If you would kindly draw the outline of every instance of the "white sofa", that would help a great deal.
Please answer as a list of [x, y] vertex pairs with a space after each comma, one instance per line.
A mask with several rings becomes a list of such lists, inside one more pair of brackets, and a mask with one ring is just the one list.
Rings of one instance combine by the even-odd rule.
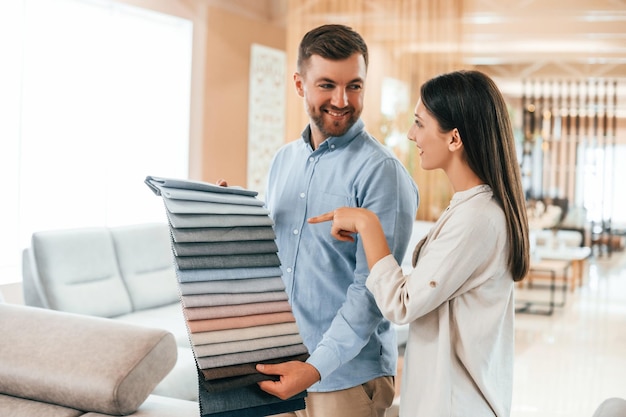
[[23, 293], [25, 305], [91, 316], [95, 316], [148, 327], [163, 329], [173, 334], [177, 345], [177, 361], [170, 373], [155, 387], [153, 394], [168, 397], [197, 401], [198, 395], [198, 384], [196, 367], [180, 303], [170, 244], [169, 229], [165, 223], [151, 223], [109, 228], [104, 227], [45, 231], [32, 234], [31, 247], [23, 251]]

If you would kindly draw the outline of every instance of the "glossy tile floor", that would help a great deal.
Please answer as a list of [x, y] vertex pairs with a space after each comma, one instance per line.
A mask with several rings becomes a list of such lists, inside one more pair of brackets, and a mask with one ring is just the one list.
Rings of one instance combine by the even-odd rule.
[[[516, 345], [514, 391], [511, 417], [590, 417], [602, 401], [610, 397], [626, 397], [626, 252], [615, 252], [610, 256], [592, 256], [587, 263], [583, 286], [567, 294], [565, 306], [556, 308], [552, 316], [516, 314]], [[537, 296], [541, 290], [547, 296], [547, 289], [534, 288], [518, 290], [517, 297]]]
[[[601, 402], [610, 397], [626, 398], [626, 252], [616, 252], [610, 256], [592, 256], [585, 265], [583, 286], [570, 293], [568, 289], [563, 307], [556, 307], [552, 316], [516, 313], [516, 342], [514, 390], [511, 417], [591, 417]], [[517, 299], [548, 300], [549, 287], [536, 280], [532, 288], [525, 287], [517, 290]], [[397, 417], [398, 397], [395, 406], [388, 412], [388, 417]], [[557, 289], [557, 301], [561, 300], [561, 291]]]

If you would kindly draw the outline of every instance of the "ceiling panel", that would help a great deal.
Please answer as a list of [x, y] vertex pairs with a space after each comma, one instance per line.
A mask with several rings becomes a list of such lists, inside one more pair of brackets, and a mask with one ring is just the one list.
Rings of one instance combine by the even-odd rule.
[[[525, 79], [592, 80], [603, 79], [620, 80], [620, 103], [626, 104], [626, 24], [626, 0], [464, 0], [462, 13], [463, 39], [461, 47], [465, 64], [490, 74], [509, 90], [506, 94], [515, 95], [521, 91], [520, 80]], [[238, 9], [243, 13], [256, 15], [275, 24], [286, 25], [287, 0], [206, 0], [214, 4], [228, 5], [229, 10]], [[398, 36], [398, 31], [393, 29], [398, 22], [381, 10], [376, 0], [363, 0], [366, 4], [365, 15], [359, 17], [359, 22], [372, 25], [372, 32], [382, 37]], [[426, 44], [407, 39], [394, 39], [396, 44], [404, 43], [404, 53], [421, 53], [437, 51], [443, 51], [451, 45]], [[319, 21], [336, 21], [337, 15], [317, 16]], [[306, 5], [310, 6], [320, 0], [308, 0]]]

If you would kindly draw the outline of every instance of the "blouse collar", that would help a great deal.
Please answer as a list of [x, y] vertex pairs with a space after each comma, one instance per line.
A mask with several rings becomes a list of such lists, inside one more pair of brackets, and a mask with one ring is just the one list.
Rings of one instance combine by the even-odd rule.
[[453, 194], [450, 205], [455, 205], [463, 202], [479, 194], [488, 192], [491, 193], [492, 191], [490, 186], [486, 184], [482, 184], [475, 186], [466, 190], [460, 191]]

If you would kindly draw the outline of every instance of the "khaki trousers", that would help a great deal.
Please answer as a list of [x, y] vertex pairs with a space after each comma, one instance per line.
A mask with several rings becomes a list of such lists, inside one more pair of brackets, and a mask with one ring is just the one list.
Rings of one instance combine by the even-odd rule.
[[385, 417], [386, 410], [392, 405], [395, 393], [394, 377], [387, 376], [377, 378], [358, 386], [343, 390], [328, 392], [309, 392], [305, 399], [306, 409], [291, 413], [279, 414], [274, 417]]

